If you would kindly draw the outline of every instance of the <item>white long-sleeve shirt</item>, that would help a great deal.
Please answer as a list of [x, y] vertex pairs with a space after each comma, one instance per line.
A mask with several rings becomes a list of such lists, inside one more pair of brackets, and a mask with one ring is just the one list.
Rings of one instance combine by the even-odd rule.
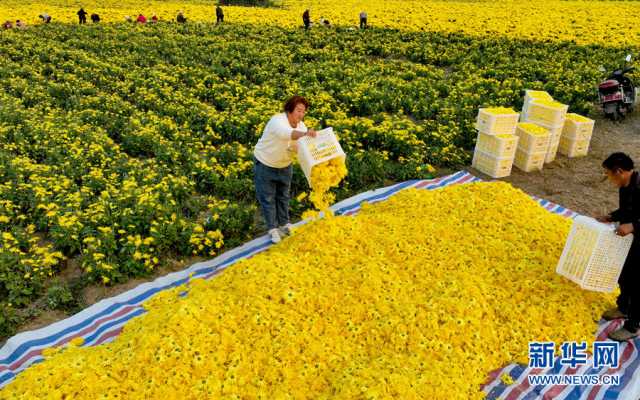
[[281, 113], [273, 116], [269, 121], [265, 127], [262, 135], [255, 147], [254, 152], [254, 156], [263, 164], [273, 168], [284, 168], [289, 166], [292, 162], [292, 153], [288, 150], [291, 139], [291, 133], [295, 130], [301, 132], [306, 132], [307, 128], [301, 120], [294, 129], [289, 122], [286, 113]]

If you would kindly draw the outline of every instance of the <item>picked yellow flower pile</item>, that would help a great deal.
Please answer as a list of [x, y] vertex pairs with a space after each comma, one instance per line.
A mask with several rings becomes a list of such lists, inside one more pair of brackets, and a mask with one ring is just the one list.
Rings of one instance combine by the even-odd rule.
[[591, 122], [592, 120], [588, 118], [578, 114], [573, 113], [569, 113], [566, 115], [566, 119], [569, 120], [579, 123], [582, 123]]
[[518, 124], [518, 126], [526, 132], [532, 135], [537, 136], [547, 136], [549, 135], [549, 131], [543, 127], [533, 123], [527, 122], [523, 122]]
[[488, 108], [484, 109], [485, 112], [490, 114], [499, 115], [510, 114], [514, 114], [517, 112], [512, 109], [513, 108], [503, 107], [490, 107], [492, 108]]
[[[312, 191], [309, 197], [310, 200], [317, 210], [322, 211], [327, 211], [330, 206], [335, 200], [335, 194], [329, 192], [330, 189], [337, 186], [347, 174], [347, 170], [344, 158], [334, 158], [324, 162], [313, 167], [311, 171], [311, 185]], [[303, 219], [316, 216], [317, 212], [310, 210], [303, 214]]]
[[193, 280], [185, 286], [162, 292], [143, 305], [149, 311], [129, 323], [115, 342], [95, 347], [69, 347], [49, 355], [46, 361], [28, 368], [0, 393], [2, 399], [44, 398], [93, 399], [99, 398], [162, 399], [238, 398], [247, 399], [344, 399], [358, 398], [431, 399], [482, 399], [480, 388], [490, 371], [514, 361], [527, 362], [529, 341], [593, 341], [599, 315], [613, 299], [609, 296], [582, 290], [554, 272], [570, 226], [570, 221], [548, 212], [522, 192], [505, 183], [474, 183], [430, 191], [410, 189], [376, 205], [365, 204], [358, 216], [323, 218], [300, 227], [295, 236], [250, 259], [242, 260], [209, 281]]
[[560, 109], [567, 106], [554, 100], [544, 99], [536, 99], [535, 102], [536, 104], [543, 105], [550, 108], [555, 109]]

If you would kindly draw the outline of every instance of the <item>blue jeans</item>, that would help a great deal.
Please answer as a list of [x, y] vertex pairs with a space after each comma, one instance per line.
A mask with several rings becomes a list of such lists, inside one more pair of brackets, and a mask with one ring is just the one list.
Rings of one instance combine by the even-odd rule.
[[283, 226], [289, 223], [289, 210], [290, 188], [292, 176], [292, 166], [281, 168], [274, 168], [264, 165], [254, 157], [254, 182], [258, 201], [268, 230]]

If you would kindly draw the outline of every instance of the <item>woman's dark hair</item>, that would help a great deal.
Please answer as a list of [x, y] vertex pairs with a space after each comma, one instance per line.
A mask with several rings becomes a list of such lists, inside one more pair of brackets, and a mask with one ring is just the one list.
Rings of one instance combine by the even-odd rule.
[[608, 170], [615, 171], [619, 169], [625, 171], [630, 171], [634, 169], [634, 163], [632, 159], [626, 154], [621, 152], [617, 152], [610, 155], [607, 159], [603, 161], [602, 166]]
[[296, 95], [288, 99], [284, 105], [284, 111], [288, 113], [292, 113], [295, 109], [298, 104], [302, 104], [304, 105], [306, 110], [310, 109], [309, 108], [309, 103], [304, 97]]

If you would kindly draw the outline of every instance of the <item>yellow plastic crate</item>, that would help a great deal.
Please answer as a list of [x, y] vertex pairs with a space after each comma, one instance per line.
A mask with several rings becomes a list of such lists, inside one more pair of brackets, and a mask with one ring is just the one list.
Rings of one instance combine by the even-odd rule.
[[525, 121], [525, 122], [529, 122], [546, 129], [549, 131], [550, 139], [550, 143], [555, 141], [559, 141], [563, 131], [564, 124], [556, 125], [554, 126], [538, 122]]
[[549, 147], [546, 154], [544, 163], [550, 163], [556, 160], [557, 153], [559, 146], [559, 138], [557, 141], [551, 142], [550, 141]]
[[557, 132], [550, 132], [549, 144], [549, 148], [550, 147], [554, 145], [558, 145], [562, 137], [562, 131], [560, 130], [555, 131]]
[[558, 150], [562, 154], [570, 158], [577, 157], [586, 156], [588, 153], [590, 143], [590, 139], [576, 140], [568, 139], [564, 137], [561, 137]]
[[617, 286], [617, 282], [633, 240], [633, 235], [622, 237], [616, 235], [613, 225], [603, 224], [584, 216], [579, 216], [574, 219], [572, 227], [556, 270], [557, 273], [577, 283], [584, 289], [605, 292], [612, 292]]
[[551, 139], [549, 140], [555, 140], [552, 138], [556, 138], [558, 141], [561, 136], [563, 131], [563, 129], [564, 125], [560, 125], [549, 127], [551, 126], [540, 125], [542, 126], [549, 130]]
[[524, 122], [528, 121], [526, 117], [528, 113], [529, 104], [536, 100], [547, 100], [552, 101], [553, 99], [551, 95], [545, 91], [537, 90], [525, 90], [525, 94], [523, 106], [520, 121]]
[[329, 127], [322, 130], [318, 131], [315, 138], [307, 136], [303, 137], [298, 140], [298, 148], [297, 155], [298, 161], [305, 175], [309, 184], [311, 184], [311, 171], [313, 167], [324, 162], [334, 158], [340, 158], [345, 159], [346, 155], [340, 145], [332, 127]]
[[561, 123], [557, 124], [550, 124], [543, 122], [526, 119], [521, 122], [527, 122], [532, 123], [541, 127], [545, 128], [549, 131], [551, 135], [557, 134], [558, 135], [562, 134], [562, 133], [564, 126], [564, 120], [565, 122], [564, 118]]
[[556, 126], [564, 124], [564, 122], [568, 108], [568, 106], [552, 100], [534, 100], [529, 105], [526, 115], [527, 121], [543, 124], [547, 126]]
[[546, 91], [538, 90], [525, 90], [525, 103], [528, 102], [536, 100], [553, 100], [552, 96], [547, 92]]
[[590, 139], [592, 135], [594, 127], [595, 121], [591, 119], [585, 117], [574, 113], [567, 113], [562, 135], [568, 139], [581, 140]]
[[519, 137], [518, 148], [525, 152], [532, 153], [546, 152], [549, 145], [550, 137], [549, 131], [545, 128], [535, 124], [527, 122], [517, 123], [516, 134]]
[[499, 107], [493, 108], [481, 108], [479, 111], [476, 123], [476, 129], [480, 132], [492, 135], [505, 134], [514, 134], [517, 122], [520, 114], [509, 108]]
[[561, 137], [561, 133], [557, 133], [557, 134], [550, 136], [550, 139], [548, 148], [547, 153], [545, 159], [545, 163], [549, 163], [554, 161], [556, 158], [559, 146], [559, 144]]
[[556, 136], [559, 137], [562, 135], [562, 131], [564, 128], [564, 123], [557, 125], [550, 125], [539, 122], [531, 122], [533, 123], [547, 129], [549, 131], [549, 135], [552, 137]]
[[537, 153], [529, 153], [522, 150], [518, 148], [515, 156], [513, 164], [519, 169], [525, 172], [529, 172], [537, 170], [542, 170], [545, 161], [546, 155], [546, 151], [541, 152]]
[[493, 178], [502, 178], [510, 175], [511, 173], [513, 162], [513, 157], [498, 158], [482, 152], [476, 149], [472, 162], [472, 166], [479, 171]]
[[514, 158], [518, 142], [518, 136], [506, 134], [495, 135], [491, 135], [480, 132], [478, 134], [475, 150], [482, 152], [497, 158]]

